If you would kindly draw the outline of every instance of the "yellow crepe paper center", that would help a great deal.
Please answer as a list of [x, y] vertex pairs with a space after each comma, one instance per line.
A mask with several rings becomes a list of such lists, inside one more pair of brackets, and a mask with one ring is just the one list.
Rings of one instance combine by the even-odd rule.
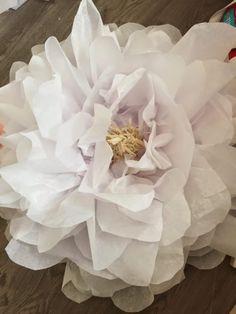
[[108, 143], [112, 149], [113, 153], [113, 161], [123, 160], [128, 154], [129, 158], [136, 159], [139, 155], [141, 151], [144, 147], [144, 143], [138, 128], [131, 126], [127, 126], [122, 128], [116, 127], [111, 127], [108, 132], [106, 139]]

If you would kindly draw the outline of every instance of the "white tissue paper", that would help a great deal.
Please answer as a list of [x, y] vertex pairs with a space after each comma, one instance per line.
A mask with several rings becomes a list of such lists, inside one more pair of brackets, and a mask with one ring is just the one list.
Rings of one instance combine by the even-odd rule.
[[9, 9], [17, 9], [28, 0], [0, 0], [0, 13], [2, 13], [8, 10]]
[[223, 23], [205, 23], [192, 27], [183, 37], [175, 27], [168, 25], [146, 27], [130, 22], [119, 27], [114, 24], [104, 25], [99, 13], [91, 0], [82, 0], [69, 37], [61, 43], [54, 37], [49, 38], [44, 45], [33, 49], [33, 56], [28, 64], [17, 62], [11, 69], [11, 82], [0, 89], [0, 196], [1, 216], [9, 221], [7, 232], [9, 241], [6, 251], [14, 262], [34, 270], [43, 269], [59, 263], [67, 262], [62, 290], [67, 297], [79, 303], [93, 296], [111, 297], [115, 305], [127, 312], [139, 312], [152, 303], [155, 295], [164, 292], [183, 280], [186, 262], [204, 270], [214, 267], [221, 263], [226, 253], [236, 257], [236, 226], [234, 213], [236, 190], [236, 151], [235, 145], [236, 107], [236, 70], [235, 63], [227, 61], [228, 52], [236, 46], [236, 29]]

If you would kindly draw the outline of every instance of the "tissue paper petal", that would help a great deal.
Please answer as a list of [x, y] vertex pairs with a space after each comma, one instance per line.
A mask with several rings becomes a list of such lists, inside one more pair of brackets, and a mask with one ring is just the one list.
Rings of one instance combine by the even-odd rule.
[[37, 248], [34, 246], [28, 245], [18, 241], [12, 239], [6, 248], [6, 251], [10, 259], [16, 263], [22, 266], [35, 270], [39, 270], [47, 268], [61, 262], [63, 258], [59, 257], [55, 257], [45, 254], [41, 254], [37, 252]]
[[9, 84], [0, 88], [0, 215], [9, 221], [6, 234], [10, 242], [6, 249], [10, 258], [19, 264], [34, 269], [42, 269], [61, 262], [67, 262], [62, 290], [69, 298], [79, 303], [93, 296], [111, 297], [115, 305], [128, 312], [141, 311], [152, 303], [154, 296], [169, 289], [184, 279], [184, 267], [187, 262], [200, 268], [210, 268], [219, 264], [227, 253], [236, 257], [235, 232], [235, 199], [236, 193], [235, 150], [233, 146], [236, 142], [236, 65], [227, 59], [228, 52], [236, 46], [236, 29], [222, 23], [194, 25], [183, 37], [175, 27], [167, 25], [145, 27], [134, 23], [128, 23], [119, 27], [115, 24], [104, 25], [101, 17], [92, 0], [82, 0], [69, 37], [61, 43], [52, 36], [44, 44], [32, 48], [32, 57], [29, 63], [17, 62], [11, 67]]

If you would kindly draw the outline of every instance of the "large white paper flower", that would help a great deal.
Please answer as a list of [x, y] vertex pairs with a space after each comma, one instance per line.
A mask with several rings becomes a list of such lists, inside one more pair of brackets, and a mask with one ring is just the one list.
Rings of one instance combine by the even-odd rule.
[[236, 151], [232, 145], [235, 139], [236, 68], [234, 63], [225, 62], [228, 53], [236, 44], [236, 29], [224, 24], [197, 24], [183, 38], [175, 27], [168, 25], [146, 27], [131, 23], [118, 27], [114, 25], [103, 25], [101, 18], [91, 0], [83, 0], [75, 20], [70, 37], [61, 44], [52, 36], [45, 44], [45, 49], [35, 46], [30, 64], [14, 63], [11, 72], [12, 83], [0, 89], [0, 119], [4, 126], [4, 133], [1, 138], [0, 201], [2, 216], [9, 220], [8, 230], [10, 241], [6, 249], [10, 258], [17, 263], [32, 269], [43, 269], [63, 261], [68, 261], [63, 286], [63, 290], [67, 296], [78, 302], [88, 299], [91, 295], [111, 297], [117, 306], [128, 311], [139, 311], [152, 303], [153, 296], [168, 289], [183, 279], [183, 271], [186, 261], [201, 268], [213, 267], [220, 263], [226, 253], [236, 256], [236, 244], [229, 240], [226, 248], [227, 229], [231, 234], [236, 232], [235, 218], [230, 214], [231, 199], [236, 193]]

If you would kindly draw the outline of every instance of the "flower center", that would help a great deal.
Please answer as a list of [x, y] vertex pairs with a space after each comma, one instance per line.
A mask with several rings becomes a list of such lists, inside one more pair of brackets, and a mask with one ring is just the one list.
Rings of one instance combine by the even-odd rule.
[[144, 143], [139, 131], [138, 128], [131, 126], [127, 126], [122, 128], [116, 127], [112, 127], [108, 130], [108, 134], [107, 135], [106, 140], [112, 149], [113, 153], [113, 161], [123, 160], [127, 154], [130, 158], [135, 159], [139, 156], [140, 152], [144, 147]]

